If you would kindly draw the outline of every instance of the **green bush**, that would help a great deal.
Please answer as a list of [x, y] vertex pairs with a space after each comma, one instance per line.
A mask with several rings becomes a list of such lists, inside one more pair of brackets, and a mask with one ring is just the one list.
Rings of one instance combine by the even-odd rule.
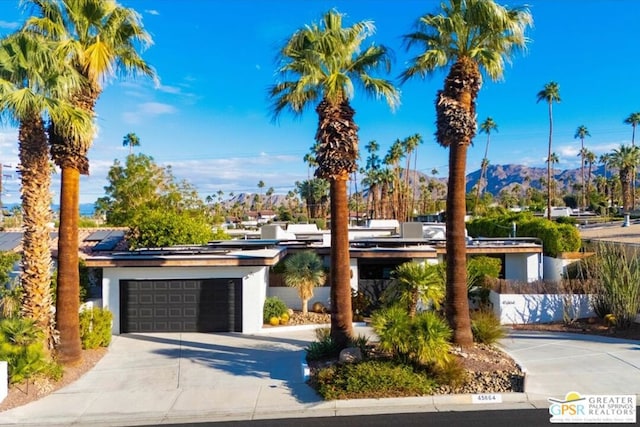
[[265, 299], [263, 311], [263, 321], [266, 325], [272, 317], [280, 317], [284, 313], [288, 312], [288, 308], [284, 301], [277, 297], [273, 296]]
[[372, 317], [372, 326], [379, 338], [379, 344], [381, 349], [392, 353], [394, 357], [404, 362], [411, 362], [423, 365], [434, 366], [441, 366], [447, 363], [449, 359], [450, 340], [452, 332], [445, 320], [432, 310], [419, 313], [412, 320], [404, 308], [397, 306], [393, 306], [375, 312]]
[[312, 379], [310, 383], [325, 400], [364, 398], [379, 398], [393, 396], [419, 396], [431, 393], [435, 384], [433, 380], [429, 378], [420, 371], [416, 372], [410, 365], [399, 365], [391, 361], [372, 360], [354, 364], [335, 365], [320, 370]]
[[542, 240], [544, 254], [554, 257], [563, 252], [573, 252], [579, 250], [581, 246], [581, 239], [578, 229], [570, 224], [561, 224], [542, 218], [534, 217], [529, 213], [520, 213], [497, 216], [477, 218], [467, 223], [468, 234], [474, 237], [508, 237], [512, 229], [512, 224], [516, 222], [517, 236], [522, 237], [535, 237]]
[[471, 313], [471, 327], [474, 339], [477, 342], [491, 345], [495, 343], [506, 335], [498, 317], [493, 312], [486, 310], [480, 310]]
[[13, 384], [21, 382], [31, 377], [36, 374], [46, 371], [49, 363], [46, 358], [42, 338], [42, 333], [31, 319], [15, 318], [11, 319], [4, 319], [0, 321], [0, 360], [7, 361], [8, 367], [9, 382]]
[[95, 307], [89, 310], [82, 310], [79, 315], [80, 317], [80, 334], [83, 349], [92, 349], [100, 347], [106, 347], [110, 344], [111, 340], [112, 313], [108, 310]]

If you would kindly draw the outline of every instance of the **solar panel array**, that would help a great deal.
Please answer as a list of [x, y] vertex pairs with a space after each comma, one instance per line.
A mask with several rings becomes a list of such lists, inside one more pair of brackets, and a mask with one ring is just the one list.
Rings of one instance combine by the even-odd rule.
[[5, 232], [0, 234], [0, 251], [12, 251], [21, 244], [22, 236], [23, 232]]
[[92, 249], [92, 251], [109, 251], [114, 250], [119, 243], [124, 239], [125, 232], [122, 230], [101, 230], [93, 233], [84, 240], [87, 241], [100, 241]]

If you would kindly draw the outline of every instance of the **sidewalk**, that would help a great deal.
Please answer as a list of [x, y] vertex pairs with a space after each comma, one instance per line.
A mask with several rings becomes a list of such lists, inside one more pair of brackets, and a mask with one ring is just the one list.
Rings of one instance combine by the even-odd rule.
[[[224, 334], [136, 334], [115, 336], [107, 354], [91, 371], [74, 383], [38, 401], [0, 414], [0, 425], [42, 426], [71, 425], [143, 425], [168, 423], [335, 416], [384, 413], [537, 408], [549, 408], [548, 397], [563, 398], [570, 391], [586, 394], [640, 394], [640, 342], [581, 335], [514, 331], [500, 344], [527, 372], [525, 392], [499, 394], [501, 403], [473, 404], [471, 395], [454, 395], [405, 398], [323, 401], [304, 383], [301, 367], [305, 346], [315, 338], [312, 330], [289, 329], [256, 335]], [[357, 327], [356, 334], [369, 334], [370, 328]]]

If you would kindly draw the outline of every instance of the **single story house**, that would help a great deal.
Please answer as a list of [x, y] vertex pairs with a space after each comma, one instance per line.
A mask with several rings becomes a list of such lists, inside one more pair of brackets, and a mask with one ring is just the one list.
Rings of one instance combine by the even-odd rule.
[[[101, 270], [102, 306], [111, 310], [114, 316], [112, 333], [117, 334], [131, 332], [189, 331], [254, 333], [262, 329], [262, 310], [265, 297], [277, 296], [283, 299], [290, 308], [300, 309], [300, 301], [295, 290], [284, 285], [272, 269], [290, 253], [302, 250], [315, 250], [329, 266], [330, 235], [322, 230], [313, 230], [308, 227], [293, 227], [285, 233], [266, 227], [259, 238], [214, 242], [201, 246], [188, 246], [132, 251], [102, 250], [99, 242], [85, 260], [87, 267]], [[354, 290], [379, 289], [398, 265], [408, 261], [437, 263], [447, 259], [443, 240], [426, 238], [413, 226], [407, 226], [398, 234], [359, 227], [350, 230], [350, 245], [351, 284]], [[502, 278], [522, 281], [534, 281], [542, 278], [542, 245], [534, 239], [468, 240], [468, 254], [499, 257], [503, 262]], [[329, 306], [329, 285], [316, 289], [311, 303], [318, 301]]]

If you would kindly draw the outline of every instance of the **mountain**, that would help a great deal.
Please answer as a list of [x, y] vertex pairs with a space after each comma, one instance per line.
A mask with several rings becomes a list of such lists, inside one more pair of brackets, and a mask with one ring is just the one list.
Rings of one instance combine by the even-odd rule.
[[[541, 190], [547, 187], [542, 187], [541, 180], [546, 181], [547, 177], [547, 169], [513, 164], [505, 165], [489, 165], [487, 168], [487, 185], [486, 190], [495, 196], [499, 194], [502, 189], [509, 189], [516, 185], [520, 185], [523, 191], [530, 187]], [[558, 171], [557, 169], [552, 173], [560, 191], [570, 189], [575, 184], [582, 184], [581, 168]], [[468, 174], [467, 179], [466, 191], [470, 192], [477, 183], [480, 176], [481, 170], [479, 169]], [[595, 176], [603, 174], [603, 166], [596, 168], [595, 166], [591, 172], [592, 184]], [[587, 180], [588, 169], [585, 167], [585, 180]]]

